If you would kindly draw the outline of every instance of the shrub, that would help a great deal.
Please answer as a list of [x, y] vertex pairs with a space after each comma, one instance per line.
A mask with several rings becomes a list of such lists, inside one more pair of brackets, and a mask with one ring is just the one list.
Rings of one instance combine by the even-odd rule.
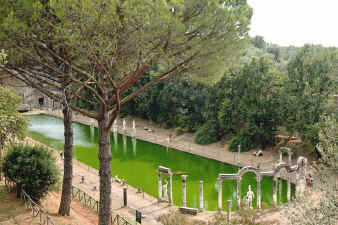
[[43, 147], [23, 145], [12, 145], [4, 159], [3, 166], [3, 171], [6, 178], [17, 183], [18, 188], [23, 187], [27, 194], [35, 201], [39, 202], [40, 199], [46, 195], [48, 191], [56, 185], [58, 181], [59, 175], [56, 164], [55, 159], [49, 151]]
[[184, 134], [184, 129], [181, 127], [177, 127], [176, 129], [175, 127], [175, 132], [177, 136]]
[[237, 152], [238, 150], [238, 145], [241, 145], [241, 152], [246, 152], [255, 147], [255, 145], [252, 140], [251, 136], [247, 134], [242, 132], [243, 133], [237, 134], [238, 135], [232, 137], [229, 142], [229, 151], [233, 152]]
[[218, 131], [217, 126], [217, 122], [215, 121], [209, 121], [206, 123], [199, 129], [198, 130], [195, 135], [195, 143], [199, 144], [204, 145], [210, 144], [218, 141], [219, 139]]

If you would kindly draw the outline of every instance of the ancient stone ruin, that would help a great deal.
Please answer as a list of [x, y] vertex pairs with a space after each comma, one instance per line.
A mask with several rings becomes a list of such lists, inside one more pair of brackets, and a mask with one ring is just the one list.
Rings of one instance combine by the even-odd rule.
[[[274, 206], [277, 206], [277, 190], [278, 180], [281, 176], [281, 170], [287, 171], [286, 172], [283, 177], [287, 180], [287, 200], [291, 201], [291, 177], [295, 173], [294, 179], [296, 187], [296, 196], [302, 196], [304, 193], [306, 185], [306, 177], [307, 159], [303, 157], [298, 157], [297, 164], [292, 166], [292, 151], [288, 148], [283, 147], [279, 150], [280, 156], [280, 160], [271, 171], [263, 171], [259, 168], [248, 166], [241, 168], [236, 174], [219, 174], [217, 181], [218, 185], [218, 211], [222, 212], [222, 183], [224, 179], [232, 179], [237, 181], [237, 193], [236, 191], [237, 207], [241, 208], [241, 180], [243, 175], [249, 172], [255, 173], [257, 182], [257, 194], [253, 193], [250, 186], [246, 198], [246, 205], [250, 208], [252, 208], [252, 202], [256, 197], [257, 204], [257, 208], [261, 209], [261, 181], [263, 177], [273, 177], [273, 200]], [[158, 170], [158, 180], [159, 202], [164, 200], [162, 193], [162, 173], [167, 173], [169, 176], [169, 201], [170, 206], [173, 202], [172, 193], [173, 193], [172, 186], [172, 173], [170, 169], [159, 165]], [[182, 175], [182, 190], [183, 208], [186, 208], [186, 183], [187, 175]], [[203, 181], [200, 181], [200, 210], [203, 210]], [[283, 152], [288, 154], [288, 163], [283, 162], [282, 156]], [[227, 204], [231, 206], [231, 202]]]

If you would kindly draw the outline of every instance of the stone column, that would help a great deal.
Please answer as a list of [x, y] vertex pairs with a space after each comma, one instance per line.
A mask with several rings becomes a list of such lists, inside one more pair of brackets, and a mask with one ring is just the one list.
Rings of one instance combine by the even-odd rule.
[[240, 155], [241, 149], [241, 145], [238, 145], [238, 150], [237, 163], [240, 164]]
[[281, 153], [280, 151], [280, 156], [279, 163], [282, 163], [283, 159], [282, 151]]
[[184, 207], [188, 206], [185, 204], [187, 203], [186, 200], [186, 179], [187, 175], [181, 175], [182, 181], [182, 192], [183, 196], [182, 197], [183, 203], [183, 207]]
[[282, 187], [283, 183], [282, 185], [282, 179], [279, 179], [278, 184], [279, 186], [278, 191], [279, 199], [283, 198], [282, 197]]
[[288, 153], [288, 165], [291, 166], [292, 162], [292, 155], [289, 151]]
[[203, 181], [200, 181], [200, 206], [199, 207], [201, 212], [204, 208], [204, 204], [203, 193]]
[[277, 207], [277, 186], [278, 178], [275, 176], [273, 179], [273, 202], [275, 207]]
[[241, 178], [239, 175], [237, 178], [237, 208], [240, 209], [241, 197]]
[[172, 179], [173, 173], [172, 175], [171, 171], [168, 172], [169, 178], [169, 205], [172, 205], [173, 203], [173, 190]]
[[222, 178], [219, 178], [217, 179], [218, 183], [218, 211], [221, 212], [222, 210]]
[[227, 202], [227, 219], [229, 223], [231, 220], [231, 214], [232, 202], [233, 201], [229, 200]]
[[257, 208], [260, 209], [261, 209], [261, 178], [259, 175], [257, 178]]
[[162, 199], [162, 175], [160, 171], [158, 171], [158, 201], [160, 202]]
[[289, 173], [287, 176], [287, 201], [289, 202], [291, 199], [291, 181], [290, 180], [291, 178]]
[[90, 136], [93, 137], [94, 135], [94, 122], [92, 119], [90, 122]]

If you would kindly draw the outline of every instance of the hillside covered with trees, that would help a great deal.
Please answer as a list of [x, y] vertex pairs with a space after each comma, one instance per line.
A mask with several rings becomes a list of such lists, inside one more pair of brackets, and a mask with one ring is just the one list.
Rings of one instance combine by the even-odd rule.
[[[266, 43], [263, 38], [259, 36], [251, 39], [247, 47], [232, 67], [228, 69], [219, 80], [210, 80], [206, 83], [190, 79], [173, 78], [166, 82], [156, 84], [147, 91], [126, 104], [121, 109], [122, 116], [131, 115], [151, 120], [168, 128], [175, 127], [178, 133], [185, 132], [196, 132], [195, 142], [201, 144], [208, 144], [219, 141], [224, 135], [230, 135], [230, 150], [235, 152], [240, 142], [245, 151], [257, 146], [264, 148], [274, 144], [276, 131], [284, 134], [299, 136], [303, 141], [308, 142], [315, 146], [318, 141], [318, 124], [321, 116], [337, 112], [333, 97], [336, 91], [337, 83], [338, 49], [307, 45], [301, 48], [293, 47], [283, 47]], [[136, 86], [143, 86], [158, 68], [154, 66], [148, 74], [137, 82]]]

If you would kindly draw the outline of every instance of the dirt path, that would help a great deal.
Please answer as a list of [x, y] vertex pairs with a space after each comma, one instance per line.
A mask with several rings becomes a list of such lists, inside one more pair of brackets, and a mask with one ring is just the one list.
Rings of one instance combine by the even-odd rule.
[[[55, 225], [92, 225], [98, 223], [98, 218], [96, 214], [92, 211], [84, 206], [77, 200], [73, 200], [71, 206], [71, 217], [62, 217], [57, 215], [60, 199], [60, 191], [52, 191], [46, 196], [41, 203], [41, 206], [43, 210], [47, 211]], [[32, 213], [30, 209], [27, 209], [21, 200], [16, 198], [14, 193], [9, 193], [4, 189], [4, 184], [0, 182], [0, 225], [29, 224], [33, 224], [31, 225], [39, 224], [39, 216], [36, 217], [32, 216]]]

